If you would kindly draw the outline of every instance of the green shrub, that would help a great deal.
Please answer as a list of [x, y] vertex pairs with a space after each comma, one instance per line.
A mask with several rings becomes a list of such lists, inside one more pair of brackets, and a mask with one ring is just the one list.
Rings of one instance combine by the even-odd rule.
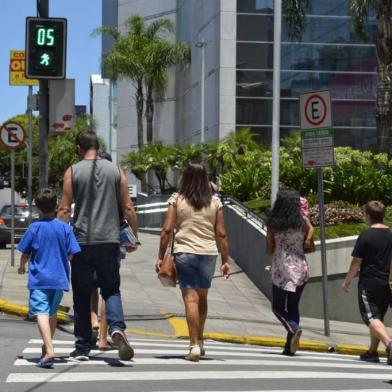
[[255, 198], [260, 195], [261, 188], [266, 176], [266, 174], [262, 164], [260, 163], [261, 159], [261, 153], [257, 152], [253, 152], [237, 158], [231, 164], [231, 169], [220, 175], [221, 186], [222, 192], [233, 196], [241, 200], [247, 200]]

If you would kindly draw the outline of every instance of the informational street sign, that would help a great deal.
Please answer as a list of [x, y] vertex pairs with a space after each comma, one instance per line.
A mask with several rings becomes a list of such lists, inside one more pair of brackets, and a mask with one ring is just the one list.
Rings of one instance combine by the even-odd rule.
[[71, 131], [74, 126], [75, 120], [75, 79], [66, 79], [62, 80], [49, 80], [49, 132], [56, 134], [63, 134]]
[[334, 166], [334, 133], [332, 127], [331, 104], [329, 91], [322, 91], [304, 94], [300, 96], [300, 111], [301, 125], [302, 153], [303, 167], [310, 168], [330, 166]]
[[300, 109], [301, 129], [327, 128], [332, 126], [331, 105], [330, 95], [329, 91], [319, 91], [321, 92], [316, 92], [304, 94], [300, 95]]
[[0, 131], [0, 140], [3, 145], [7, 148], [13, 150], [17, 149], [23, 146], [25, 141], [25, 131], [21, 124], [14, 122], [6, 122], [1, 126]]
[[334, 166], [334, 136], [333, 129], [329, 128], [324, 128], [322, 129], [315, 129], [302, 131], [301, 136], [302, 155], [303, 165], [306, 168], [310, 168], [330, 166]]
[[38, 79], [27, 79], [25, 76], [25, 50], [11, 50], [10, 53], [9, 81], [9, 84], [13, 86], [30, 86], [38, 85], [39, 83]]

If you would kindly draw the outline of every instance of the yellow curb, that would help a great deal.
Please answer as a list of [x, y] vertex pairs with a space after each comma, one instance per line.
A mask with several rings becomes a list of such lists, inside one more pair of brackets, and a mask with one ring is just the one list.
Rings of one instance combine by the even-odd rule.
[[168, 320], [169, 324], [173, 327], [174, 331], [174, 336], [177, 338], [185, 338], [189, 337], [189, 332], [188, 327], [186, 321], [180, 319], [169, 313], [161, 311], [161, 314]]
[[243, 344], [247, 344], [246, 339], [244, 336], [229, 334], [217, 333], [213, 333], [205, 332], [204, 334], [204, 338], [206, 339], [210, 339], [218, 341], [234, 343]]
[[[337, 344], [336, 347], [336, 352], [340, 354], [360, 355], [367, 351], [368, 350], [368, 346], [355, 345], [343, 344]], [[387, 355], [386, 354], [385, 350], [378, 350], [379, 356], [385, 357]]]
[[[4, 313], [16, 315], [22, 317], [27, 317], [28, 315], [28, 307], [26, 306], [21, 305], [17, 304], [14, 304], [2, 299], [0, 299], [0, 311], [4, 312]], [[63, 324], [72, 322], [68, 314], [64, 312], [58, 310], [57, 315], [57, 321]]]
[[160, 333], [156, 332], [150, 332], [138, 329], [126, 329], [126, 332], [131, 334], [148, 336], [153, 337], [160, 337], [174, 339], [172, 340], [176, 339], [176, 336], [169, 334]]

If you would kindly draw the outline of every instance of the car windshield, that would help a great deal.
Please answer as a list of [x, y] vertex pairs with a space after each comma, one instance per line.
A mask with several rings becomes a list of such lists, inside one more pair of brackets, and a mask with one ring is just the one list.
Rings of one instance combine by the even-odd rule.
[[[27, 206], [15, 206], [14, 209], [14, 213], [16, 217], [28, 217], [29, 215], [29, 207]], [[5, 206], [4, 208], [3, 206], [2, 214], [7, 215], [11, 215], [12, 211], [11, 206]], [[38, 210], [36, 206], [32, 206], [32, 217], [34, 218], [38, 218], [39, 216]]]

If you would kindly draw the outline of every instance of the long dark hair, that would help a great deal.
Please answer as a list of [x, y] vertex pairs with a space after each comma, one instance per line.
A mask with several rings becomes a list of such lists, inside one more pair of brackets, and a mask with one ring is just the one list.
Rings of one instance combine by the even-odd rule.
[[209, 206], [211, 202], [212, 194], [207, 171], [203, 164], [194, 162], [191, 162], [187, 164], [179, 183], [179, 193], [184, 196], [186, 200], [190, 203], [195, 210], [200, 210], [205, 207]]
[[272, 229], [278, 231], [283, 231], [289, 229], [296, 229], [300, 228], [303, 223], [303, 218], [301, 214], [300, 207], [300, 196], [298, 192], [294, 190], [283, 190], [278, 192], [276, 200], [271, 211], [268, 216], [267, 222], [267, 226]]

